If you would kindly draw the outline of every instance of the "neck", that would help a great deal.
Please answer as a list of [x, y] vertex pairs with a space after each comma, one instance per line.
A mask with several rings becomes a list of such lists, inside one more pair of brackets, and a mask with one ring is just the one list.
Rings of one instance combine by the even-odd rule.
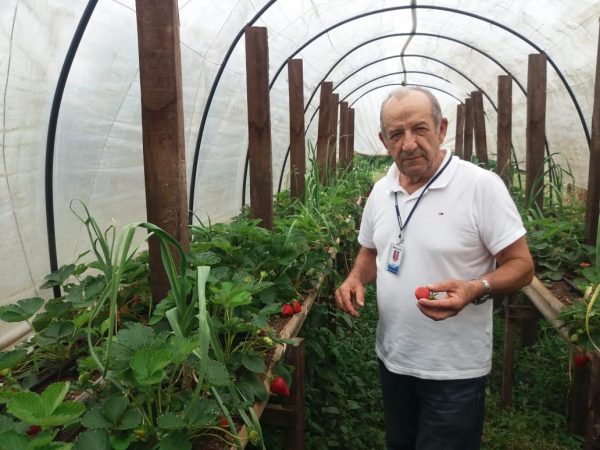
[[441, 165], [443, 161], [446, 154], [446, 150], [442, 150], [437, 153], [435, 160], [430, 169], [425, 173], [419, 176], [410, 177], [401, 172], [400, 173], [399, 183], [404, 189], [408, 194], [411, 194], [426, 184], [434, 175], [437, 171]]

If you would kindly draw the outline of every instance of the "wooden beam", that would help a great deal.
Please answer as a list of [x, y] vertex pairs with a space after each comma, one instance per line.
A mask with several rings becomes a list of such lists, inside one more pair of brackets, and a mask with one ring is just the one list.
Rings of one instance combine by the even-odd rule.
[[337, 168], [337, 149], [338, 123], [339, 101], [339, 94], [333, 93], [332, 96], [330, 118], [330, 136], [328, 150], [328, 168], [329, 176], [335, 177]]
[[546, 93], [546, 56], [542, 54], [530, 54], [528, 64], [527, 110], [526, 145], [526, 198], [530, 199], [535, 193], [535, 200], [539, 208], [543, 210], [543, 183], [545, 140]]
[[473, 110], [472, 101], [470, 97], [465, 100], [465, 110], [464, 133], [464, 140], [463, 159], [470, 162], [473, 154]]
[[333, 83], [325, 81], [321, 83], [320, 93], [319, 119], [318, 124], [317, 153], [316, 157], [317, 161], [320, 181], [322, 185], [328, 184], [327, 168], [329, 147], [329, 143], [331, 127], [331, 108]]
[[290, 126], [290, 193], [293, 198], [298, 198], [303, 202], [305, 194], [305, 184], [306, 158], [304, 129], [305, 125], [304, 110], [303, 61], [300, 59], [293, 59], [288, 62], [289, 96]]
[[348, 140], [347, 149], [348, 165], [348, 169], [351, 169], [353, 166], [354, 148], [355, 136], [355, 108], [349, 108], [348, 125]]
[[471, 95], [473, 111], [473, 121], [475, 140], [476, 155], [479, 162], [487, 165], [488, 161], [487, 144], [485, 121], [485, 115], [483, 103], [483, 96], [481, 91], [473, 91]]
[[268, 46], [267, 29], [263, 27], [246, 27], [245, 32], [246, 62], [248, 116], [249, 148], [251, 216], [261, 220], [259, 225], [268, 229], [272, 229], [273, 219], [272, 152], [270, 117], [268, 54]]
[[[147, 220], [161, 228], [175, 238], [187, 252], [189, 245], [188, 211], [183, 114], [182, 79], [178, 11], [177, 0], [136, 0], [136, 11], [139, 52], [144, 168], [146, 195]], [[170, 286], [163, 266], [158, 239], [153, 235], [149, 241], [150, 282], [153, 302], [157, 303], [166, 296]]]
[[465, 112], [465, 105], [461, 103], [457, 105], [456, 121], [455, 144], [455, 149], [454, 153], [460, 158], [463, 159], [464, 134]]
[[339, 166], [342, 171], [347, 170], [349, 160], [347, 152], [348, 148], [348, 133], [349, 109], [348, 102], [340, 102], [340, 124], [339, 147]]
[[598, 219], [600, 212], [600, 109], [600, 34], [597, 53], [593, 110], [592, 114], [591, 137], [588, 179], [585, 221], [585, 243], [595, 246], [597, 238]]
[[512, 77], [508, 75], [500, 75], [498, 78], [498, 108], [497, 131], [497, 157], [496, 172], [503, 180], [507, 186], [512, 185], [511, 174], [511, 163], [510, 159], [511, 155], [512, 127]]

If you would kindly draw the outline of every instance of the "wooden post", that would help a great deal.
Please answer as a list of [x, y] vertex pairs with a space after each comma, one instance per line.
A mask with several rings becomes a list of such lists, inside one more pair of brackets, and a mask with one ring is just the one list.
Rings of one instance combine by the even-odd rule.
[[545, 137], [546, 93], [546, 56], [542, 54], [530, 54], [528, 66], [527, 109], [526, 150], [526, 198], [530, 199], [535, 194], [535, 200], [539, 208], [543, 210], [543, 185]]
[[327, 168], [331, 122], [331, 107], [333, 82], [321, 82], [320, 93], [319, 119], [318, 124], [317, 151], [316, 159], [317, 161], [320, 181], [322, 185], [326, 185], [328, 183]]
[[588, 181], [585, 218], [585, 242], [590, 245], [596, 245], [598, 221], [600, 210], [599, 201], [600, 203], [600, 34], [599, 38], [596, 67], [594, 97], [592, 117], [590, 154], [589, 163]]
[[455, 145], [455, 153], [459, 158], [463, 159], [464, 130], [465, 118], [465, 105], [461, 103], [457, 105], [456, 122]]
[[502, 374], [501, 401], [502, 408], [507, 408], [511, 406], [512, 400], [514, 364], [515, 342], [517, 317], [514, 314], [512, 309], [516, 302], [516, 294], [511, 294], [506, 297], [504, 325], [505, 323]]
[[348, 129], [349, 111], [348, 102], [340, 102], [340, 124], [339, 147], [339, 163], [340, 169], [344, 171], [347, 169], [349, 160], [347, 153], [348, 135]]
[[485, 123], [485, 116], [483, 104], [483, 96], [481, 91], [473, 91], [471, 94], [473, 114], [473, 120], [475, 139], [476, 155], [479, 163], [483, 163], [487, 166], [488, 162], [487, 145]]
[[588, 418], [588, 401], [590, 385], [590, 372], [591, 364], [588, 364], [588, 367], [580, 368], [573, 365], [572, 370], [571, 392], [570, 407], [568, 422], [568, 428], [571, 433], [585, 437]]
[[465, 100], [465, 110], [464, 133], [464, 142], [463, 159], [467, 161], [471, 161], [472, 156], [473, 152], [473, 112], [472, 101], [470, 97]]
[[261, 220], [259, 225], [268, 229], [272, 229], [273, 213], [273, 204], [271, 139], [269, 88], [268, 53], [267, 28], [263, 27], [246, 27], [245, 32], [248, 118], [250, 177], [251, 216]]
[[298, 346], [288, 346], [286, 352], [286, 362], [294, 367], [290, 392], [290, 396], [281, 404], [267, 404], [261, 418], [262, 422], [286, 428], [284, 448], [287, 450], [305, 450], [305, 350], [304, 339], [300, 338], [296, 338]]
[[508, 75], [500, 75], [498, 78], [498, 109], [497, 132], [497, 157], [496, 172], [503, 180], [508, 187], [512, 184], [511, 175], [511, 163], [510, 159], [511, 155], [512, 127], [512, 77]]
[[338, 128], [339, 94], [333, 93], [332, 97], [330, 119], [330, 136], [328, 150], [328, 172], [329, 176], [335, 177], [337, 164], [337, 153], [336, 148], [337, 144]]
[[354, 108], [349, 108], [348, 125], [348, 142], [347, 147], [348, 169], [350, 169], [353, 167], [354, 145], [355, 139], [354, 141], [355, 136], [354, 132], [355, 128], [355, 112]]
[[[144, 168], [146, 195], [147, 221], [160, 227], [175, 238], [187, 252], [189, 245], [188, 213], [182, 91], [182, 79], [178, 11], [177, 0], [136, 0], [136, 9], [139, 52]], [[170, 287], [162, 262], [158, 238], [153, 235], [149, 241], [149, 252], [150, 280], [153, 302], [157, 303], [165, 297]]]
[[288, 62], [289, 96], [290, 126], [290, 193], [293, 198], [297, 198], [304, 202], [305, 188], [305, 182], [306, 162], [304, 129], [305, 125], [304, 116], [304, 97], [303, 74], [303, 63], [301, 59], [293, 59]]
[[585, 450], [591, 450], [600, 448], [600, 357], [596, 351], [592, 355], [590, 365], [590, 382], [587, 403], [587, 419], [585, 446]]

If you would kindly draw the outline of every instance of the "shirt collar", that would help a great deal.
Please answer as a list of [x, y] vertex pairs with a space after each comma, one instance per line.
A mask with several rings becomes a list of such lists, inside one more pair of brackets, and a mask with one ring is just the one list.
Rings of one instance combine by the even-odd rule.
[[[444, 171], [434, 182], [428, 189], [444, 188], [449, 183], [456, 169], [458, 162], [458, 157], [452, 157], [450, 149], [442, 149], [446, 152], [443, 160], [438, 169], [438, 171], [442, 168], [449, 158], [453, 159]], [[400, 172], [395, 163], [393, 163], [388, 170], [386, 177], [387, 187], [388, 193], [401, 192], [405, 192], [403, 188], [400, 186], [399, 177]]]

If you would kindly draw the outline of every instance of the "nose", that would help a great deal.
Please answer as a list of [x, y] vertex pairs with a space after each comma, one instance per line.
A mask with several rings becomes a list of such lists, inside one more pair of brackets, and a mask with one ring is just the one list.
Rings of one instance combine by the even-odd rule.
[[404, 137], [403, 135], [402, 150], [405, 151], [412, 151], [416, 149], [417, 147], [416, 136], [412, 133], [410, 131], [406, 131]]

